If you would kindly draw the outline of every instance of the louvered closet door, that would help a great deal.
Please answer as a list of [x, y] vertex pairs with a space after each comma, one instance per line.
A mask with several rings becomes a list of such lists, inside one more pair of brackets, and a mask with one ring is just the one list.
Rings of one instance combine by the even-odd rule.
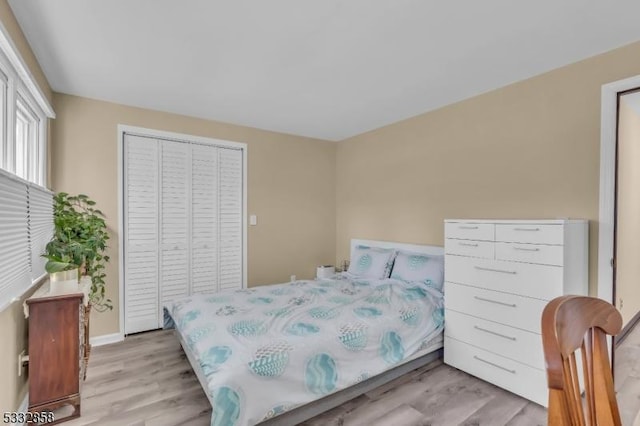
[[191, 191], [192, 196], [191, 207], [191, 215], [192, 219], [191, 232], [192, 237], [191, 248], [191, 287], [192, 293], [210, 293], [218, 290], [218, 175], [218, 148], [212, 146], [192, 144]]
[[125, 135], [125, 281], [125, 334], [163, 327], [162, 307], [178, 298], [197, 293], [212, 293], [219, 290], [241, 288], [243, 284], [243, 216], [243, 151], [211, 145], [164, 140]]
[[125, 152], [124, 166], [125, 170], [125, 221], [124, 225], [125, 235], [125, 334], [157, 328], [160, 315], [158, 300], [158, 272], [159, 268], [158, 249], [158, 224], [159, 148], [156, 140], [137, 136], [126, 135], [124, 148]]
[[[190, 205], [190, 180], [191, 144], [169, 141], [161, 141], [161, 184], [160, 188], [161, 203], [160, 214], [161, 218], [160, 235], [161, 242], [160, 269], [160, 310], [163, 305], [181, 297], [189, 295], [190, 272], [189, 251], [190, 233], [189, 229]], [[162, 326], [162, 317], [157, 325]]]
[[239, 150], [219, 148], [219, 228], [220, 235], [219, 260], [219, 289], [241, 288], [243, 280], [243, 228], [242, 224], [243, 212], [243, 152]]

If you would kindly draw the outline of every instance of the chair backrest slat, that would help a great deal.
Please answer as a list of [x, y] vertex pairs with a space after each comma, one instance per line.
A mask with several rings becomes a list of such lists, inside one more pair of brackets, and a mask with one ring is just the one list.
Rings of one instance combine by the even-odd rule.
[[[563, 296], [550, 301], [545, 308], [542, 317], [542, 334], [549, 391], [549, 403], [548, 420], [550, 425], [567, 426], [617, 426], [621, 425], [619, 412], [614, 390], [606, 336], [619, 334], [623, 322], [620, 313], [610, 304], [598, 298], [578, 296]], [[583, 405], [579, 378], [580, 374], [583, 377], [585, 400]], [[579, 349], [581, 353], [582, 368], [578, 367], [575, 353]]]
[[587, 423], [592, 424], [596, 420], [595, 409], [595, 400], [593, 378], [593, 329], [589, 329], [585, 334], [585, 335], [581, 350], [583, 366], [583, 375], [585, 382], [585, 391], [587, 410]]
[[594, 378], [596, 406], [596, 411], [597, 425], [621, 425], [621, 420], [617, 403], [608, 355], [608, 348], [605, 331], [594, 329]]
[[[571, 394], [570, 400], [581, 400], [580, 383], [579, 384], [578, 368], [576, 363], [575, 352], [574, 352], [569, 355], [569, 364], [570, 396]], [[585, 425], [584, 413], [581, 405], [571, 404], [572, 413], [577, 425]]]

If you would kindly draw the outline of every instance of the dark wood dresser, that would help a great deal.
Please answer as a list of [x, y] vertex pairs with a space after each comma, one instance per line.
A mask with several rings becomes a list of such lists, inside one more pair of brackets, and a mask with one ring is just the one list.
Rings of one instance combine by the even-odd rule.
[[48, 294], [27, 299], [29, 332], [29, 412], [53, 411], [68, 404], [74, 408], [72, 415], [60, 419], [56, 418], [56, 423], [80, 416], [80, 380], [84, 373], [84, 320], [85, 308], [83, 301], [85, 296], [82, 292], [63, 294]]

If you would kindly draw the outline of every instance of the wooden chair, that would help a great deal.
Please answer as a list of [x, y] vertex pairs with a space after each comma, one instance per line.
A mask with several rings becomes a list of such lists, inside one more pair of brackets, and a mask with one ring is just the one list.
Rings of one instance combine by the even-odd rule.
[[[548, 424], [556, 426], [597, 426], [622, 425], [614, 390], [612, 371], [609, 361], [606, 335], [616, 335], [621, 331], [622, 321], [620, 313], [609, 303], [597, 298], [578, 296], [563, 296], [555, 299], [548, 303], [542, 314], [542, 335], [547, 374], [549, 393]], [[575, 352], [581, 348], [584, 384], [586, 400], [583, 405], [578, 378], [578, 369]]]

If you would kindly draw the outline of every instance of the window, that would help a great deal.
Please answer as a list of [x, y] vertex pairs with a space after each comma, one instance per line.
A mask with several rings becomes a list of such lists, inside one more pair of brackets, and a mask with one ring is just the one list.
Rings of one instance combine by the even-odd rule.
[[39, 183], [38, 162], [38, 118], [29, 108], [22, 99], [18, 98], [16, 105], [16, 140], [15, 144], [16, 160], [16, 174], [22, 178], [31, 182]]
[[35, 113], [29, 108], [23, 99], [18, 98], [16, 104], [15, 137], [15, 174], [24, 179], [36, 183], [41, 183], [40, 174], [39, 143], [38, 145], [39, 137], [38, 133], [39, 127], [39, 120]]
[[41, 256], [53, 232], [53, 194], [46, 187], [46, 156], [47, 118], [55, 118], [54, 112], [0, 23], [0, 311], [4, 310], [11, 302], [18, 299], [45, 275], [44, 260]]
[[0, 44], [0, 155], [0, 167], [6, 171], [35, 184], [46, 186], [46, 124], [47, 116], [44, 111], [8, 61], [6, 56], [2, 53]]
[[7, 147], [5, 142], [7, 138], [7, 119], [6, 121], [7, 113], [7, 103], [8, 83], [8, 79], [6, 75], [0, 71], [0, 168], [4, 168], [5, 159], [9, 157], [9, 153], [7, 151]]
[[[0, 110], [2, 127], [0, 133], [4, 140], [2, 168], [30, 182], [45, 186], [45, 170], [46, 158], [45, 141], [46, 134], [44, 124], [46, 120], [45, 115], [34, 106], [34, 102], [30, 101], [28, 96], [24, 95], [19, 91], [15, 91], [12, 96], [1, 96], [4, 101], [0, 103]], [[1, 87], [6, 94], [7, 88], [11, 93], [11, 79], [8, 86]], [[9, 126], [5, 125], [10, 121], [14, 122]], [[13, 99], [13, 102], [6, 102], [7, 99]], [[6, 119], [13, 116], [13, 119]]]

